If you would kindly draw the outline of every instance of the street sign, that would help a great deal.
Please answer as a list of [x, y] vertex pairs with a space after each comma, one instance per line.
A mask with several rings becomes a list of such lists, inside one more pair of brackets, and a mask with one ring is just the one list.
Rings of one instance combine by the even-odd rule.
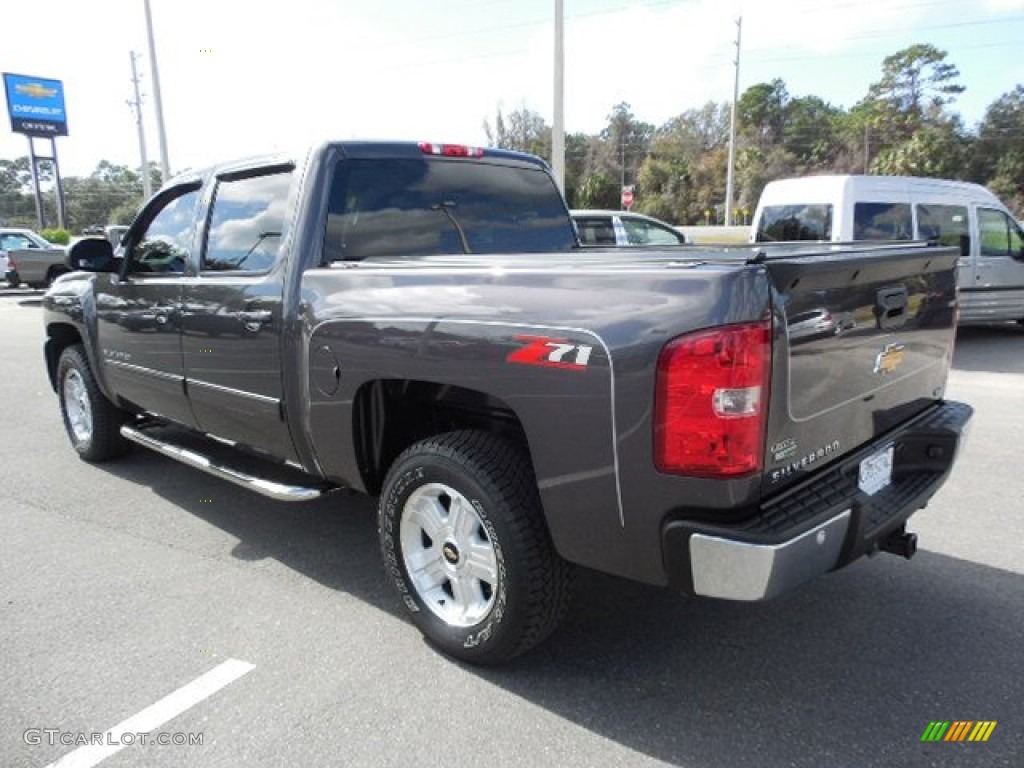
[[634, 186], [623, 186], [621, 192], [621, 204], [623, 208], [629, 209], [632, 205], [634, 201]]

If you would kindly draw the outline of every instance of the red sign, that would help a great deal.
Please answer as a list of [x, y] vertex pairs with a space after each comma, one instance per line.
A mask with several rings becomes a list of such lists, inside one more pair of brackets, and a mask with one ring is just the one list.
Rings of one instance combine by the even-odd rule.
[[623, 207], [630, 208], [634, 201], [634, 195], [632, 186], [623, 187], [621, 193], [621, 203]]

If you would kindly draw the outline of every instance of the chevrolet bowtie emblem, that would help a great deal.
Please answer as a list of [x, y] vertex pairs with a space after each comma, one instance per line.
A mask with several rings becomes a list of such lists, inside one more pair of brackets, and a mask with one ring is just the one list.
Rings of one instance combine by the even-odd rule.
[[47, 87], [40, 83], [34, 82], [29, 83], [17, 84], [15, 87], [16, 92], [25, 95], [35, 98], [53, 98], [57, 93], [56, 89]]
[[874, 373], [891, 374], [902, 364], [904, 357], [904, 352], [905, 346], [902, 344], [889, 344], [876, 356], [874, 366]]

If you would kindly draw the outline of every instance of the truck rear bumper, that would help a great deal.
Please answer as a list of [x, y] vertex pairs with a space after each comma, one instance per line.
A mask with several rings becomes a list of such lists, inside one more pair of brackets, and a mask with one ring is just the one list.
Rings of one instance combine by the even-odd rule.
[[695, 532], [689, 539], [689, 554], [694, 594], [733, 600], [752, 601], [774, 596], [835, 567], [849, 527], [851, 510], [847, 509], [834, 517], [791, 539], [778, 544], [756, 544]]
[[[816, 576], [841, 567], [864, 555], [875, 551], [890, 534], [901, 529], [911, 515], [924, 506], [946, 480], [962, 443], [973, 409], [962, 403], [943, 402], [899, 429], [763, 503], [754, 518], [728, 526], [685, 520], [670, 521], [663, 529], [663, 554], [671, 585], [690, 594], [742, 601], [762, 600], [783, 593]], [[891, 444], [894, 448], [891, 483], [871, 496], [859, 489], [858, 478], [861, 462]]]

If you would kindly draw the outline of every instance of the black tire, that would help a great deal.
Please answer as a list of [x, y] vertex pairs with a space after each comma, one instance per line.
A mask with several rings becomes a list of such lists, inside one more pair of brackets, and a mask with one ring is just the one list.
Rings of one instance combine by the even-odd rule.
[[61, 266], [53, 266], [48, 269], [45, 280], [42, 286], [43, 288], [48, 290], [59, 276], [68, 272], [69, 270]]
[[[501, 664], [537, 645], [554, 631], [569, 606], [574, 569], [555, 552], [544, 518], [532, 468], [523, 452], [490, 434], [474, 431], [457, 431], [418, 442], [401, 454], [389, 469], [380, 498], [377, 526], [385, 565], [412, 620], [429, 641], [448, 654], [474, 664]], [[433, 524], [420, 525], [430, 517], [444, 533], [432, 539]], [[408, 558], [425, 564], [410, 575]], [[430, 578], [439, 581], [434, 587], [426, 583]]]
[[123, 456], [131, 445], [120, 433], [120, 428], [130, 416], [110, 402], [98, 387], [83, 347], [79, 345], [72, 345], [62, 350], [57, 369], [57, 389], [64, 426], [73, 447], [82, 459], [92, 462], [99, 462]]

